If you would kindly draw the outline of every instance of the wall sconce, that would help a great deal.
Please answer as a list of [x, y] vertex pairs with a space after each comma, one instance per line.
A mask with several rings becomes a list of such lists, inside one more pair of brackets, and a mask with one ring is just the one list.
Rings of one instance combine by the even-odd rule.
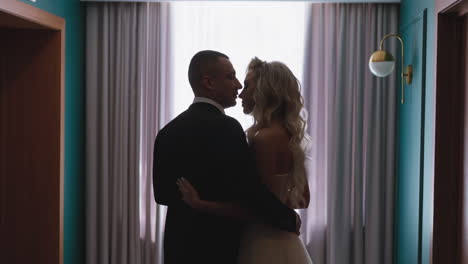
[[402, 105], [404, 102], [404, 85], [405, 79], [407, 84], [411, 84], [412, 80], [412, 76], [413, 70], [412, 65], [408, 65], [405, 72], [404, 65], [404, 47], [402, 38], [397, 34], [389, 34], [384, 36], [380, 43], [380, 49], [372, 54], [369, 60], [369, 66], [370, 70], [375, 76], [380, 77], [385, 77], [392, 73], [395, 67], [395, 60], [392, 54], [384, 50], [383, 49], [383, 42], [386, 38], [391, 37], [397, 37], [401, 44], [401, 74], [402, 72], [401, 81], [401, 90], [402, 94], [401, 101]]

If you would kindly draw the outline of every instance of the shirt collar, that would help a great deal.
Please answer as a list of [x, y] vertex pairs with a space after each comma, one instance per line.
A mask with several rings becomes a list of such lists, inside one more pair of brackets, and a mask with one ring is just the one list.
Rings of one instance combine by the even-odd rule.
[[224, 108], [218, 103], [211, 99], [204, 97], [195, 97], [193, 101], [193, 103], [198, 103], [202, 102], [203, 103], [207, 103], [212, 105], [219, 109], [224, 115], [225, 113]]

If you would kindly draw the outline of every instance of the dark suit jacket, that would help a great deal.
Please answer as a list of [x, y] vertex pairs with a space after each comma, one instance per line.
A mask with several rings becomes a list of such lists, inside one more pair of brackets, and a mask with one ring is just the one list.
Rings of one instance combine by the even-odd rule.
[[236, 263], [237, 254], [243, 223], [238, 220], [195, 211], [182, 202], [176, 183], [177, 178], [184, 177], [190, 181], [198, 191], [202, 199], [223, 202], [238, 202], [244, 207], [248, 208], [267, 223], [284, 230], [295, 231], [295, 213], [274, 197], [260, 181], [255, 171], [255, 163], [249, 149], [244, 132], [238, 121], [221, 113], [215, 106], [205, 103], [195, 103], [187, 110], [174, 119], [159, 132], [156, 138], [154, 149], [153, 185], [156, 203], [168, 206], [165, 228], [164, 243], [164, 252], [165, 264], [204, 263], [202, 264]]

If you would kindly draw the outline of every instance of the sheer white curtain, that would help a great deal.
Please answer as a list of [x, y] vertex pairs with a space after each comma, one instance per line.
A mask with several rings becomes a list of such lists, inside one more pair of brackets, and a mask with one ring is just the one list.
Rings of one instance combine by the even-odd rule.
[[[305, 34], [306, 8], [307, 4], [303, 2], [252, 2], [242, 1], [236, 2], [212, 1], [196, 2], [173, 2], [171, 6], [172, 27], [174, 31], [174, 49], [178, 51], [174, 55], [174, 74], [175, 78], [174, 85], [175, 89], [173, 113], [177, 114], [186, 109], [192, 103], [193, 95], [187, 79], [188, 64], [192, 56], [199, 50], [210, 49], [222, 52], [229, 56], [237, 73], [238, 80], [243, 83], [246, 68], [250, 59], [256, 56], [266, 61], [278, 60], [287, 64], [298, 78], [302, 78], [304, 40]], [[251, 117], [243, 114], [240, 102], [235, 107], [227, 109], [227, 114], [232, 116], [239, 120], [245, 130], [253, 123]]]
[[143, 84], [141, 116], [142, 124], [141, 129], [141, 133], [140, 182], [140, 234], [143, 244], [143, 263], [159, 264], [163, 264], [163, 235], [166, 211], [166, 206], [161, 206], [156, 204], [154, 199], [152, 169], [153, 171], [153, 147], [155, 138], [158, 131], [172, 119], [173, 115], [172, 111], [173, 95], [173, 74], [172, 70], [173, 56], [173, 44], [171, 35], [172, 29], [170, 21], [170, 5], [167, 3], [150, 3], [148, 9], [146, 52], [146, 58], [142, 73], [145, 83]]
[[162, 263], [157, 239], [161, 237], [164, 209], [156, 207], [151, 189], [152, 153], [154, 137], [161, 126], [167, 122], [170, 116], [170, 85], [170, 43], [167, 4], [155, 3], [87, 3], [86, 86], [86, 263], [91, 264], [122, 263], [137, 264]]
[[[311, 4], [307, 37], [304, 78], [304, 95], [309, 114], [309, 132], [313, 140], [312, 149], [312, 158], [309, 164], [309, 184], [311, 188], [311, 204], [309, 209], [302, 211], [303, 223], [302, 236], [315, 264], [356, 264], [393, 263], [393, 217], [395, 164], [395, 127], [397, 95], [396, 73], [384, 79], [378, 79], [369, 72], [367, 64], [370, 54], [378, 48], [379, 41], [385, 34], [398, 32], [398, 14], [399, 6], [395, 4]], [[393, 53], [397, 55], [396, 42], [388, 41], [384, 46]]]

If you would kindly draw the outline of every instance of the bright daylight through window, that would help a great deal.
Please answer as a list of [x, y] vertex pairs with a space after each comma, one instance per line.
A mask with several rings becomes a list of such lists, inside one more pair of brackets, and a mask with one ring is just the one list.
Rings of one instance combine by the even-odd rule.
[[[302, 70], [303, 66], [306, 8], [307, 3], [301, 2], [224, 2], [220, 1], [208, 2], [173, 2], [171, 9], [173, 36], [173, 51], [174, 55], [173, 70], [173, 80], [175, 88], [172, 113], [176, 116], [183, 111], [191, 104], [193, 97], [187, 78], [188, 65], [192, 56], [199, 50], [210, 49], [222, 52], [229, 56], [237, 73], [237, 77], [242, 84], [245, 76], [245, 71], [250, 59], [256, 56], [263, 60], [269, 61], [276, 60], [281, 61], [288, 65], [298, 79], [302, 82]], [[237, 105], [226, 110], [227, 114], [237, 119], [242, 125], [245, 130], [253, 123], [252, 118], [243, 114], [239, 98]]]
[[[189, 107], [194, 97], [187, 78], [189, 61], [197, 51], [208, 49], [220, 51], [228, 55], [237, 73], [237, 77], [242, 84], [244, 80], [246, 67], [251, 59], [256, 56], [263, 60], [270, 61], [276, 60], [285, 63], [301, 82], [303, 69], [306, 8], [307, 3], [299, 2], [254, 2], [208, 1], [200, 2], [176, 1], [170, 3], [170, 34], [172, 35], [171, 48], [172, 57], [170, 63], [172, 67], [170, 71], [173, 87], [173, 102], [168, 103], [173, 118]], [[157, 216], [157, 220], [150, 220], [146, 214], [142, 213], [140, 217], [140, 222], [152, 221], [151, 228], [152, 240], [162, 244], [162, 237], [156, 237], [156, 221], [164, 221], [164, 208], [151, 208], [151, 219]], [[245, 130], [254, 123], [251, 116], [243, 114], [239, 98], [236, 106], [226, 110], [227, 114], [237, 119]], [[146, 230], [146, 224], [141, 224], [140, 233], [144, 238]], [[146, 197], [143, 184], [140, 190], [142, 194], [141, 198]], [[161, 211], [156, 214], [156, 209]], [[145, 205], [141, 202], [140, 207]]]

